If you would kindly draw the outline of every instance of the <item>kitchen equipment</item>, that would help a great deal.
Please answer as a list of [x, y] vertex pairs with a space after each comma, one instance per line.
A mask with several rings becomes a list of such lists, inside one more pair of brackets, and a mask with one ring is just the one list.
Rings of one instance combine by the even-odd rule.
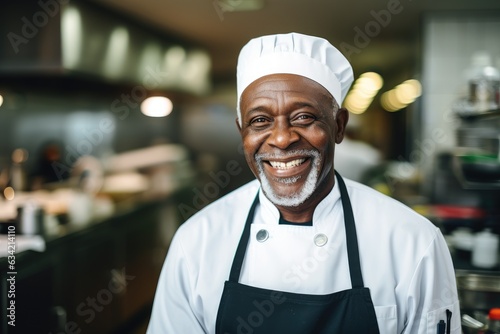
[[28, 201], [21, 206], [17, 210], [18, 214], [17, 217], [18, 228], [17, 232], [21, 234], [28, 235], [38, 235], [36, 234], [44, 235], [44, 214], [43, 210], [37, 203], [32, 201]]
[[484, 333], [487, 334], [500, 334], [500, 308], [492, 308], [489, 313], [488, 318], [488, 330]]
[[473, 239], [472, 241], [473, 234], [478, 228], [482, 226], [486, 217], [486, 212], [477, 206], [465, 205], [438, 204], [432, 206], [432, 211], [434, 220], [438, 226], [442, 227], [446, 233], [451, 233], [451, 238], [455, 241], [454, 245], [456, 250], [464, 250], [469, 252], [469, 257], [472, 250]]
[[494, 307], [500, 307], [500, 272], [466, 272], [457, 271], [456, 280], [457, 278], [457, 286], [461, 307], [461, 309], [467, 312], [470, 311], [481, 311], [487, 313]]
[[462, 227], [457, 227], [451, 234], [450, 238], [452, 249], [457, 257], [462, 258], [467, 261], [470, 261], [472, 253], [474, 242], [474, 236], [470, 228]]
[[497, 155], [499, 151], [500, 147], [498, 124], [499, 124], [495, 117], [495, 112], [491, 115], [485, 116], [481, 119], [478, 117], [471, 119], [463, 120], [460, 125], [460, 126], [456, 131], [457, 146], [465, 151], [464, 153], [469, 154], [473, 153], [491, 155]]
[[472, 250], [472, 264], [477, 267], [482, 268], [489, 269], [493, 268], [497, 265], [498, 261], [499, 235], [492, 233], [490, 229], [486, 229], [486, 230], [479, 232], [475, 235]]
[[465, 334], [476, 334], [483, 333], [486, 327], [484, 323], [481, 322], [467, 314], [463, 314], [461, 324], [462, 322], [462, 329], [464, 333]]
[[500, 181], [500, 161], [497, 156], [489, 155], [471, 154], [469, 155], [464, 155], [460, 157], [462, 170], [464, 175], [466, 179], [473, 181], [483, 181], [487, 182], [489, 181], [496, 182]]

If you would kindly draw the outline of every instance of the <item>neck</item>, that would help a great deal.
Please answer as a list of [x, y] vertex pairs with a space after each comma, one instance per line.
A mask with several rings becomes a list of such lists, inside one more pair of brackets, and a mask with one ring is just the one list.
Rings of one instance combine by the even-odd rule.
[[304, 223], [312, 221], [312, 219], [315, 207], [311, 208], [313, 209], [303, 210], [299, 209], [298, 207], [294, 208], [278, 206], [279, 207], [277, 207], [280, 213], [284, 220], [291, 222], [298, 223], [296, 224]]

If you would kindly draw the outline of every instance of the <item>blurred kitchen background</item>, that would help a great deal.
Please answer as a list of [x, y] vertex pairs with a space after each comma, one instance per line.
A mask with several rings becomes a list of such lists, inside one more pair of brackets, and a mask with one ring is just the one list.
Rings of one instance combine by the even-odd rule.
[[[463, 0], [420, 1], [390, 0], [335, 1], [268, 0], [26, 0], [21, 3], [4, 0], [0, 6], [0, 251], [2, 333], [145, 333], [157, 280], [170, 241], [178, 226], [200, 208], [254, 178], [245, 163], [236, 126], [235, 67], [239, 50], [249, 39], [264, 34], [298, 32], [324, 37], [338, 47], [352, 63], [356, 81], [344, 103], [351, 115], [347, 140], [339, 146], [336, 164], [340, 172], [409, 205], [443, 229], [455, 262], [463, 311], [481, 321], [492, 306], [500, 307], [500, 286], [498, 238], [500, 231], [500, 1], [496, 0], [469, 1]], [[15, 327], [8, 325], [11, 300], [15, 300]], [[15, 272], [15, 286], [7, 279]]]

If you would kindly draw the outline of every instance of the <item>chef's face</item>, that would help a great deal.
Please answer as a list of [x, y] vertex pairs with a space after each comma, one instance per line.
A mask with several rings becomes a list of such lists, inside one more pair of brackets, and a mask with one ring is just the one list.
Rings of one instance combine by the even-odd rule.
[[301, 76], [289, 74], [274, 74], [260, 78], [247, 87], [242, 94], [240, 102], [241, 118], [241, 126], [237, 123], [242, 137], [245, 156], [249, 167], [260, 181], [265, 194], [274, 204], [289, 207], [296, 207], [307, 201], [325, 197], [334, 185], [333, 161], [335, 144], [342, 141], [348, 115], [345, 109], [336, 110], [334, 99], [324, 87], [312, 80]]

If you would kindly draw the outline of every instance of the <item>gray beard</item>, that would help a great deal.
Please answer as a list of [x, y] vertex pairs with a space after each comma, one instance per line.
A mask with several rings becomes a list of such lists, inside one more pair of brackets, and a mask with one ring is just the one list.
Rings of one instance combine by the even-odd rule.
[[[264, 173], [262, 160], [270, 160], [279, 156], [275, 155], [256, 155], [256, 160], [259, 172], [260, 181], [263, 191], [268, 199], [274, 204], [278, 206], [291, 207], [297, 207], [303, 203], [313, 194], [316, 189], [319, 175], [319, 168], [321, 161], [319, 153], [314, 150], [301, 150], [287, 153], [286, 155], [281, 155], [278, 157], [282, 158], [293, 155], [297, 155], [297, 154], [310, 156], [312, 161], [312, 169], [306, 179], [305, 183], [299, 192], [283, 196], [276, 194], [270, 184], [269, 180]], [[292, 177], [288, 178], [278, 178], [272, 181], [275, 181], [286, 184], [292, 184], [298, 181], [301, 177]]]

